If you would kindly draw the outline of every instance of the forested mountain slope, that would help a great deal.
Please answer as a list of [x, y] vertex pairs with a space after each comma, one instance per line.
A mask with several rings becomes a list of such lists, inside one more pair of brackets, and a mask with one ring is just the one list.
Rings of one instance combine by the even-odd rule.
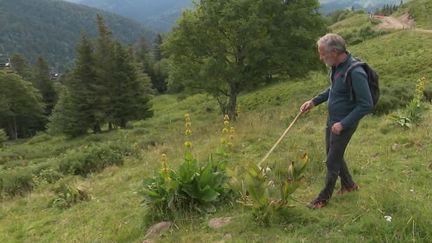
[[151, 31], [145, 28], [140, 24], [114, 14], [84, 6], [56, 0], [2, 0], [0, 3], [0, 20], [2, 24], [0, 26], [0, 53], [6, 54], [10, 55], [17, 52], [22, 54], [33, 61], [39, 56], [46, 58], [50, 65], [61, 70], [65, 65], [70, 64], [75, 52], [75, 46], [82, 31], [92, 36], [96, 35], [97, 30], [96, 25], [96, 15], [99, 14], [103, 16], [107, 24], [112, 30], [115, 37], [124, 43], [133, 43], [143, 36], [150, 40], [156, 35]]

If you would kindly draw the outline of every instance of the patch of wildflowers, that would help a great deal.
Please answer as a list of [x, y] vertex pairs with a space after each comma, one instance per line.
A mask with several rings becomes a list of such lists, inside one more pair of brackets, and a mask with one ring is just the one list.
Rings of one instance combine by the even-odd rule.
[[160, 160], [162, 165], [161, 173], [163, 177], [166, 181], [168, 181], [170, 180], [169, 171], [168, 160], [166, 154], [162, 153], [164, 154], [161, 154]]
[[185, 142], [184, 144], [185, 148], [190, 149], [192, 148], [192, 142], [190, 140], [190, 136], [192, 135], [192, 131], [191, 127], [192, 125], [190, 116], [187, 112], [184, 116], [185, 120], [185, 133], [184, 131], [185, 138]]

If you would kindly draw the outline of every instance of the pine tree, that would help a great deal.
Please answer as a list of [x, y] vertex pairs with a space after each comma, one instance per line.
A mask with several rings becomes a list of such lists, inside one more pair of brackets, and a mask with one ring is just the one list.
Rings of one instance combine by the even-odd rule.
[[166, 64], [165, 60], [164, 62], [164, 57], [162, 53], [162, 49], [163, 39], [162, 37], [159, 33], [154, 43], [154, 49], [153, 53], [154, 61], [150, 67], [151, 71], [149, 74], [151, 78], [153, 88], [157, 90], [160, 93], [164, 93], [167, 89], [167, 85], [166, 81], [167, 77], [167, 72], [164, 72], [164, 64]]
[[153, 88], [157, 90], [160, 93], [165, 93], [167, 89], [167, 84], [168, 70], [167, 66], [168, 66], [166, 58], [161, 60], [153, 64], [152, 68], [151, 79]]
[[11, 58], [11, 65], [13, 70], [19, 75], [25, 79], [29, 80], [31, 75], [30, 68], [28, 62], [23, 55], [16, 53]]
[[100, 127], [102, 123], [108, 122], [111, 130], [113, 119], [112, 114], [109, 112], [111, 104], [111, 100], [114, 94], [114, 79], [113, 72], [115, 69], [115, 62], [114, 64], [115, 57], [114, 52], [115, 46], [111, 31], [109, 30], [101, 16], [97, 14], [97, 23], [99, 34], [96, 42], [95, 53], [95, 66], [96, 80], [95, 87], [97, 90], [97, 96], [95, 101], [96, 109], [99, 111], [96, 118], [95, 131], [99, 133], [101, 129]]
[[87, 132], [88, 124], [86, 124], [84, 119], [82, 119], [82, 114], [77, 103], [77, 97], [72, 95], [70, 91], [64, 86], [61, 90], [59, 100], [56, 105], [50, 118], [50, 122], [48, 125], [48, 131], [52, 133], [61, 133], [71, 137], [74, 137], [88, 133]]
[[147, 41], [144, 37], [141, 37], [137, 43], [136, 45], [136, 49], [135, 54], [136, 58], [142, 62], [143, 62], [148, 59], [149, 59], [149, 55], [150, 49], [149, 45]]
[[163, 57], [161, 49], [161, 46], [163, 42], [163, 38], [162, 38], [161, 34], [158, 34], [154, 42], [154, 49], [153, 54], [155, 62], [156, 61], [160, 61]]
[[124, 48], [117, 42], [113, 40], [111, 33], [104, 23], [102, 18], [98, 16], [99, 35], [94, 47], [84, 34], [77, 46], [77, 59], [72, 73], [64, 77], [64, 87], [59, 101], [51, 118], [50, 131], [59, 132], [72, 136], [78, 136], [86, 133], [90, 128], [96, 133], [101, 131], [101, 125], [108, 122], [110, 129], [114, 126], [126, 127], [128, 121], [145, 118], [152, 114], [149, 103], [151, 95], [150, 81], [147, 77], [137, 73], [136, 67], [133, 63], [132, 51]]
[[156, 83], [155, 79], [154, 66], [155, 62], [153, 57], [150, 51], [149, 45], [145, 39], [141, 38], [138, 43], [137, 46], [134, 57], [139, 64], [138, 71], [142, 72], [150, 77], [153, 88], [157, 89], [155, 83]]
[[95, 133], [101, 131], [97, 128], [97, 117], [100, 117], [97, 102], [98, 91], [99, 89], [96, 83], [96, 75], [94, 69], [95, 62], [93, 55], [93, 47], [86, 35], [82, 35], [81, 39], [77, 46], [77, 56], [74, 69], [70, 74], [66, 74], [62, 77], [64, 85], [59, 101], [54, 110], [49, 127], [52, 132], [57, 132], [66, 134], [73, 137], [87, 133], [87, 129], [93, 129]]
[[111, 117], [114, 125], [120, 126], [121, 128], [125, 128], [128, 121], [149, 117], [152, 113], [150, 110], [150, 96], [149, 79], [140, 77], [137, 73], [136, 68], [132, 63], [132, 58], [124, 48], [119, 43], [115, 43], [115, 65], [113, 94], [110, 110]]
[[50, 71], [47, 62], [41, 57], [39, 57], [36, 62], [33, 69], [32, 78], [31, 78], [36, 88], [41, 92], [43, 100], [46, 106], [45, 111], [45, 115], [49, 116], [54, 108], [56, 102], [57, 96], [52, 80], [50, 78]]

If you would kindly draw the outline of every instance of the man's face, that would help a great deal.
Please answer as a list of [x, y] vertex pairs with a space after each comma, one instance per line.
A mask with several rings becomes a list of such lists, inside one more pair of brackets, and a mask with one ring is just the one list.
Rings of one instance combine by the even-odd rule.
[[331, 66], [335, 65], [336, 61], [337, 53], [334, 51], [327, 52], [324, 46], [319, 46], [318, 49], [320, 58], [326, 65]]

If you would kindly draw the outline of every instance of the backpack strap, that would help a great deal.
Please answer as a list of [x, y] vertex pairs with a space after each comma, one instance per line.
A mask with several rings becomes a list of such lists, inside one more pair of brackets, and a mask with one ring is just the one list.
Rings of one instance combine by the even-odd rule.
[[349, 85], [350, 93], [350, 100], [353, 100], [355, 95], [352, 86], [352, 82], [351, 73], [354, 68], [361, 66], [363, 66], [365, 63], [357, 59], [354, 59], [354, 60], [351, 64], [347, 69], [345, 73], [344, 74], [344, 81], [342, 81], [348, 85]]
[[356, 60], [352, 62], [350, 66], [349, 66], [344, 74], [344, 82], [346, 82], [348, 78], [348, 76], [354, 68], [358, 67], [359, 66], [363, 66], [365, 63], [361, 61], [357, 60]]

